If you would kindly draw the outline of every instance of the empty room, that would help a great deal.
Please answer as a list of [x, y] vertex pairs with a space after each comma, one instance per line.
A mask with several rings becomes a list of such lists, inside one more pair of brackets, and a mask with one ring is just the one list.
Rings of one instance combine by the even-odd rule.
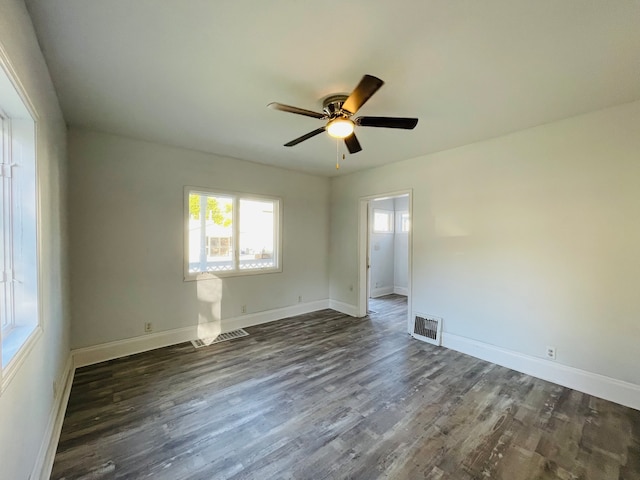
[[226, 479], [640, 480], [640, 0], [539, 0], [351, 2], [120, 0], [0, 0], [0, 251], [0, 476], [3, 480]]

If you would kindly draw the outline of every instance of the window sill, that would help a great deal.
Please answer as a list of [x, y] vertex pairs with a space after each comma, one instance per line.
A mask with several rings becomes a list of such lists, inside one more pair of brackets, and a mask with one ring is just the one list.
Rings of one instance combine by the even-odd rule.
[[281, 273], [283, 268], [269, 268], [271, 269], [253, 270], [225, 271], [217, 272], [210, 272], [185, 275], [184, 280], [185, 282], [192, 281], [208, 280], [222, 278], [244, 276], [251, 276], [265, 274]]
[[42, 334], [42, 328], [39, 326], [25, 326], [23, 327], [18, 327], [12, 331], [3, 339], [2, 350], [2, 372], [0, 378], [0, 392], [4, 391], [15, 374], [28, 355], [39, 338]]

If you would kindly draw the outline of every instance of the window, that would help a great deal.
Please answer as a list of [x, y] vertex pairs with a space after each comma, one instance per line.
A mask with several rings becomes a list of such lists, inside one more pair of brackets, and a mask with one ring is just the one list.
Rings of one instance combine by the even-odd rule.
[[0, 54], [0, 273], [0, 378], [2, 388], [8, 382], [40, 332], [39, 323], [37, 231], [37, 210], [35, 144], [35, 124], [33, 110], [27, 106], [26, 95], [21, 95], [12, 76], [8, 61]]
[[408, 212], [401, 212], [400, 219], [400, 231], [404, 233], [409, 232], [410, 228], [410, 217]]
[[373, 233], [393, 233], [393, 226], [394, 212], [385, 210], [378, 209], [374, 209], [373, 214]]
[[223, 276], [276, 272], [280, 271], [281, 199], [251, 195], [216, 192], [188, 187], [185, 189], [186, 219], [185, 256], [185, 280]]

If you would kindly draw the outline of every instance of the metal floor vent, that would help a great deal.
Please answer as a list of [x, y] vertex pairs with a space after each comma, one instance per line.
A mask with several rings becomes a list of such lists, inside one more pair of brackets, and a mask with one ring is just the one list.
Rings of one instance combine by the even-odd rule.
[[222, 333], [215, 338], [196, 339], [191, 341], [192, 345], [196, 348], [200, 348], [208, 346], [213, 344], [218, 343], [229, 340], [242, 337], [250, 335], [243, 329], [238, 329], [228, 332]]
[[441, 344], [442, 318], [430, 315], [426, 315], [418, 313], [414, 313], [414, 328], [412, 336], [420, 340], [436, 345], [440, 346]]

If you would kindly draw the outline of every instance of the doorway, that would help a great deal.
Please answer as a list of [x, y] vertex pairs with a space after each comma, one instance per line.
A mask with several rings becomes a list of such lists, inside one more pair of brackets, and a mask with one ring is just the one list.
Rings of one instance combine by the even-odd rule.
[[[397, 302], [398, 295], [407, 297], [407, 312], [411, 311], [411, 256], [412, 234], [411, 230], [412, 198], [412, 191], [403, 191], [361, 198], [360, 211], [360, 266], [359, 316], [364, 316], [376, 308], [387, 297]], [[407, 323], [409, 318], [407, 313]]]

